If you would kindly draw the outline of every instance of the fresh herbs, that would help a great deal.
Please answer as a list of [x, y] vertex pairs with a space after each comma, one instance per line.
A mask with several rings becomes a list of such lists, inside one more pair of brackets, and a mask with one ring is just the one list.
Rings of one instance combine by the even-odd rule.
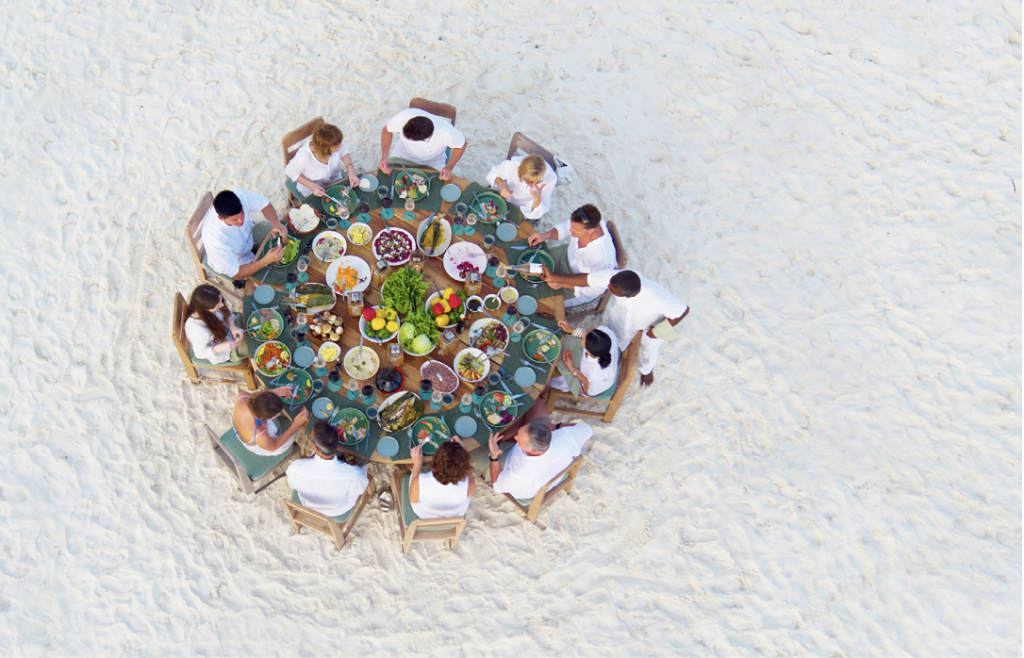
[[393, 308], [401, 315], [407, 315], [420, 306], [422, 298], [429, 286], [424, 280], [423, 275], [410, 268], [402, 268], [390, 276], [385, 282], [381, 291], [383, 306]]

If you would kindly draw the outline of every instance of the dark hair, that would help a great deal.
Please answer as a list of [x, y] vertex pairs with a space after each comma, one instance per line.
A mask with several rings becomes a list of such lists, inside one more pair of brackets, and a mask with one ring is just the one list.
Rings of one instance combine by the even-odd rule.
[[600, 224], [601, 218], [601, 213], [593, 204], [586, 204], [574, 210], [571, 214], [571, 220], [584, 225], [588, 229], [596, 228]]
[[248, 404], [250, 410], [255, 418], [264, 421], [272, 419], [283, 411], [284, 407], [282, 400], [277, 394], [269, 391], [264, 391], [250, 398]]
[[453, 441], [448, 441], [440, 445], [433, 458], [431, 466], [434, 479], [442, 485], [455, 484], [461, 482], [470, 473], [471, 467], [470, 455], [463, 446]]
[[525, 427], [530, 438], [529, 443], [530, 450], [543, 453], [550, 447], [552, 433], [550, 428], [546, 421], [537, 419], [528, 423]]
[[625, 297], [632, 297], [639, 293], [641, 289], [641, 281], [639, 275], [632, 271], [628, 270], [623, 270], [612, 276], [610, 280], [610, 285], [613, 289], [612, 291], [616, 296]]
[[320, 422], [315, 425], [310, 435], [310, 439], [314, 446], [323, 454], [328, 456], [336, 454], [339, 441], [337, 430], [325, 422]]
[[222, 294], [217, 288], [208, 284], [201, 284], [192, 292], [185, 316], [187, 318], [195, 316], [204, 323], [212, 335], [215, 342], [222, 342], [227, 339], [229, 330], [225, 323], [213, 310], [222, 301]]
[[231, 191], [220, 191], [214, 199], [213, 205], [217, 213], [221, 218], [225, 218], [233, 216], [243, 212], [243, 208], [241, 202], [235, 193]]
[[430, 118], [422, 116], [418, 116], [407, 121], [403, 128], [402, 134], [411, 141], [421, 141], [430, 138], [434, 132], [434, 126], [433, 122]]
[[611, 338], [605, 333], [598, 329], [594, 329], [587, 333], [585, 341], [585, 347], [588, 352], [597, 358], [600, 366], [603, 370], [611, 364], [612, 358], [611, 351], [612, 345]]

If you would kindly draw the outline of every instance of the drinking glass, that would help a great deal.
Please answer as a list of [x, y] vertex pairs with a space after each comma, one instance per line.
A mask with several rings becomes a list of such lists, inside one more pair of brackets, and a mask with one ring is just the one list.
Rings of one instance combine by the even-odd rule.
[[376, 420], [379, 414], [379, 409], [375, 406], [369, 406], [366, 410], [365, 414], [366, 414], [368, 420], [372, 422], [372, 421]]
[[496, 239], [494, 235], [488, 235], [483, 237], [483, 246], [485, 253], [490, 253], [494, 246]]
[[343, 221], [348, 220], [350, 216], [350, 212], [347, 208], [342, 208], [339, 212], [339, 219]]
[[308, 322], [308, 316], [304, 313], [298, 313], [297, 316], [297, 324], [299, 328], [306, 326]]
[[374, 390], [372, 385], [364, 385], [361, 390], [361, 403], [368, 405], [372, 405], [375, 400], [375, 395]]
[[356, 400], [359, 396], [359, 385], [356, 379], [352, 379], [347, 383], [346, 397], [351, 400]]
[[466, 225], [472, 227], [478, 222], [477, 217], [475, 213], [470, 212], [466, 217]]
[[492, 386], [498, 386], [501, 381], [501, 375], [497, 372], [493, 372], [488, 375], [488, 383]]
[[390, 365], [395, 368], [401, 368], [404, 362], [404, 353], [400, 344], [396, 343], [389, 344], [389, 357]]
[[459, 202], [454, 206], [454, 210], [457, 218], [461, 220], [465, 218], [468, 210], [467, 204]]
[[478, 403], [483, 397], [486, 393], [485, 385], [479, 384], [474, 389], [471, 402], [474, 404]]
[[429, 400], [432, 396], [433, 385], [431, 380], [427, 379], [423, 379], [420, 384], [420, 395], [421, 399], [425, 400]]
[[414, 211], [416, 206], [415, 201], [411, 199], [407, 199], [404, 205], [406, 211]]
[[443, 408], [448, 409], [454, 404], [455, 400], [454, 396], [450, 393], [446, 393], [442, 395], [441, 403]]
[[319, 393], [323, 391], [324, 385], [323, 381], [319, 379], [314, 379], [312, 383], [312, 389], [314, 393]]
[[430, 409], [434, 411], [438, 411], [442, 408], [443, 394], [439, 391], [434, 390], [430, 397]]
[[472, 410], [473, 400], [474, 395], [470, 393], [466, 393], [461, 397], [459, 409], [463, 413], [468, 413]]
[[514, 342], [518, 342], [522, 339], [522, 334], [525, 328], [525, 324], [520, 320], [514, 323], [511, 329], [512, 334], [510, 339]]
[[504, 264], [499, 264], [496, 271], [496, 277], [504, 279], [508, 274], [508, 266]]

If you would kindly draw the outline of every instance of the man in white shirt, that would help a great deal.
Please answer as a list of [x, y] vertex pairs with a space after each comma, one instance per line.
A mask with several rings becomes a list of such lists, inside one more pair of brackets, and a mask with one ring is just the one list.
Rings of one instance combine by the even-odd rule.
[[607, 326], [615, 333], [621, 347], [625, 349], [638, 330], [643, 333], [637, 367], [641, 375], [641, 386], [648, 386], [653, 383], [653, 372], [663, 340], [654, 336], [653, 327], [665, 319], [674, 327], [688, 314], [690, 308], [661, 285], [629, 270], [603, 270], [587, 274], [565, 275], [554, 274], [545, 267], [541, 276], [548, 283], [579, 286], [584, 285], [602, 289], [608, 288], [616, 298], [608, 318]]
[[[535, 246], [546, 240], [570, 238], [568, 245], [558, 245], [548, 250], [554, 261], [554, 272], [558, 274], [584, 274], [600, 270], [613, 269], [617, 266], [617, 257], [614, 243], [608, 231], [607, 222], [602, 219], [600, 211], [593, 204], [585, 204], [572, 212], [570, 219], [543, 233], [535, 233], [528, 238], [529, 246]], [[581, 285], [574, 287], [575, 296], [565, 300], [565, 307], [569, 308], [585, 304], [595, 299], [603, 293], [606, 287]], [[554, 282], [548, 282], [554, 290], [564, 286]]]
[[[280, 224], [276, 211], [265, 196], [252, 192], [238, 190], [219, 192], [214, 200], [213, 205], [204, 218], [201, 230], [208, 265], [215, 272], [236, 281], [241, 281], [268, 265], [279, 261], [283, 255], [283, 247], [276, 247], [257, 260], [254, 255], [255, 248], [270, 234], [275, 233], [283, 237], [287, 235], [286, 229]], [[255, 222], [251, 216], [260, 212], [267, 222]]]
[[488, 446], [490, 461], [490, 477], [494, 490], [499, 493], [508, 493], [519, 499], [528, 499], [537, 495], [542, 487], [568, 466], [580, 454], [584, 445], [593, 435], [592, 427], [584, 423], [572, 424], [552, 431], [544, 404], [540, 400], [526, 415], [531, 419], [518, 429], [514, 437], [516, 444], [507, 451], [503, 466], [501, 462], [502, 449], [498, 445], [499, 433], [489, 434]]
[[301, 504], [328, 517], [340, 516], [352, 509], [368, 485], [367, 466], [356, 467], [339, 460], [336, 454], [338, 447], [337, 431], [326, 423], [317, 423], [310, 436], [315, 455], [307, 459], [295, 460], [286, 471], [289, 486], [297, 493]]
[[[409, 108], [401, 111], [388, 121], [381, 134], [381, 159], [378, 167], [385, 173], [390, 173], [389, 154], [391, 150], [394, 134], [399, 134], [399, 138], [394, 150], [394, 157], [401, 158], [439, 170], [439, 177], [443, 182], [451, 179], [453, 169], [465, 151], [467, 144], [465, 136], [446, 119], [415, 108]], [[446, 154], [448, 148], [452, 149], [450, 159]]]

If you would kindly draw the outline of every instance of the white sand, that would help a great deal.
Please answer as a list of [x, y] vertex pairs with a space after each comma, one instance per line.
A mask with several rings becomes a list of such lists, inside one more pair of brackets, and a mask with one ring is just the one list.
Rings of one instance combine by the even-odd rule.
[[[3, 355], [0, 485], [0, 654], [608, 654], [1021, 655], [1021, 12], [1019, 3], [570, 3], [527, 4], [392, 2], [66, 2], [8, 5], [0, 43], [0, 211], [7, 239], [0, 247], [5, 309], [0, 322]], [[512, 131], [523, 130], [574, 162], [581, 180], [559, 191], [549, 223], [591, 200], [619, 224], [634, 264], [692, 304], [685, 338], [665, 349], [653, 391], [631, 395], [613, 424], [598, 426], [576, 491], [543, 512], [541, 531], [488, 489], [475, 497], [461, 547], [420, 546], [403, 556], [393, 518], [370, 506], [341, 554], [320, 536], [295, 536], [282, 511], [283, 483], [247, 504], [200, 434], [202, 424], [226, 428], [233, 393], [226, 387], [189, 385], [169, 338], [171, 293], [192, 290], [196, 277], [183, 241], [183, 223], [204, 191], [233, 187], [263, 191], [284, 208], [279, 140], [285, 132], [319, 113], [340, 124], [361, 168], [375, 164], [380, 126], [414, 94], [453, 102], [471, 145], [456, 173], [478, 180], [504, 155]]]

